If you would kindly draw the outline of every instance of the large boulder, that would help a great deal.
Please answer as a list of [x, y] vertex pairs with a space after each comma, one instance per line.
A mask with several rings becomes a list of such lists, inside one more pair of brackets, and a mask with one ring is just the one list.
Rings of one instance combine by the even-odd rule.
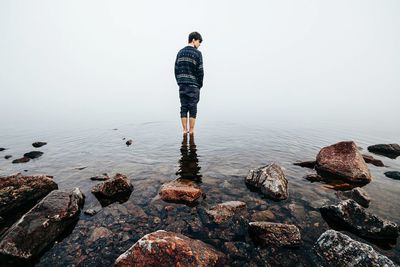
[[398, 236], [399, 227], [396, 223], [384, 220], [367, 211], [361, 206], [351, 199], [342, 201], [336, 205], [326, 205], [321, 207], [320, 211], [324, 218], [329, 223], [333, 223], [350, 230], [350, 231], [363, 237], [374, 239], [396, 239]]
[[221, 265], [225, 255], [199, 240], [192, 239], [180, 234], [160, 230], [144, 236], [140, 239], [130, 248], [126, 252], [119, 256], [115, 262], [114, 266], [122, 267], [129, 266], [153, 266], [158, 267], [167, 266], [165, 267], [174, 266], [197, 266], [217, 266]]
[[288, 224], [267, 222], [263, 221], [257, 222], [249, 222], [249, 231], [250, 235], [255, 241], [264, 245], [282, 247], [298, 247], [301, 243], [301, 235], [299, 230], [297, 226]]
[[386, 156], [390, 158], [398, 158], [396, 157], [400, 156], [400, 145], [396, 144], [376, 144], [378, 145], [374, 145], [367, 147], [368, 151], [381, 155]]
[[133, 190], [133, 186], [129, 180], [127, 176], [117, 173], [113, 178], [102, 183], [98, 184], [93, 187], [92, 192], [100, 202], [102, 206], [106, 206], [117, 201], [120, 203], [122, 203], [128, 200]]
[[367, 183], [371, 181], [371, 174], [361, 154], [357, 148], [356, 144], [352, 141], [343, 141], [330, 146], [325, 147], [321, 149], [317, 156], [316, 170], [321, 173], [326, 173], [345, 180], [356, 183]]
[[274, 163], [254, 170], [251, 170], [245, 179], [245, 183], [250, 186], [260, 190], [266, 197], [276, 200], [282, 200], [288, 198], [288, 182], [280, 166]]
[[160, 189], [159, 194], [162, 200], [169, 202], [181, 203], [190, 204], [194, 204], [202, 195], [202, 191], [198, 185], [194, 181], [186, 179], [176, 179], [176, 180], [163, 184]]
[[80, 211], [84, 201], [84, 196], [78, 187], [70, 190], [56, 190], [51, 192], [27, 213], [17, 222], [8, 229], [4, 235], [0, 243], [0, 254], [8, 258], [20, 260], [30, 260], [41, 254], [45, 248], [52, 244], [54, 240], [58, 237], [76, 222], [79, 218]]
[[41, 199], [53, 190], [58, 189], [57, 184], [53, 181], [52, 177], [44, 175], [30, 176], [23, 176], [19, 173], [11, 176], [4, 177], [0, 177], [0, 216], [10, 212], [13, 212], [17, 209], [21, 208], [25, 206], [31, 206]]
[[378, 266], [395, 267], [396, 265], [388, 258], [376, 252], [371, 246], [352, 239], [346, 235], [334, 230], [326, 230], [318, 239], [313, 248], [318, 258], [319, 264], [318, 266], [335, 267], [347, 266], [350, 267], [369, 267]]

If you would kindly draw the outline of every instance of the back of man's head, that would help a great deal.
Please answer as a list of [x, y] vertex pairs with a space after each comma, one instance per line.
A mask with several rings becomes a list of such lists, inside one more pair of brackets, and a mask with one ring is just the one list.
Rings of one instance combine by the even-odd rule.
[[200, 44], [203, 40], [201, 35], [199, 34], [201, 33], [196, 32], [192, 32], [191, 34], [190, 32], [188, 39], [188, 43], [191, 43], [193, 39], [195, 40], [199, 40], [200, 42]]

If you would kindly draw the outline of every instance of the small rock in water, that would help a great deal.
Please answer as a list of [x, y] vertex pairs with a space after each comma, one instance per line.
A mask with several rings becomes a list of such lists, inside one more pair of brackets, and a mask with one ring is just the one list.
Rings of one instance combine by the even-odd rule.
[[46, 142], [34, 142], [32, 145], [33, 147], [38, 148], [43, 146], [47, 144]]
[[91, 208], [84, 211], [84, 214], [88, 215], [93, 216], [98, 213], [101, 209], [100, 207], [95, 207], [97, 208]]
[[3, 158], [8, 159], [12, 157], [12, 155], [7, 155]]
[[236, 212], [240, 210], [245, 210], [246, 208], [246, 203], [239, 201], [228, 201], [214, 206], [210, 209], [205, 211], [210, 217], [214, 223], [219, 224], [220, 224], [226, 221], [232, 217], [233, 217]]
[[26, 157], [21, 157], [23, 158], [16, 159], [11, 162], [14, 164], [21, 163], [25, 163], [30, 161], [30, 158]]
[[249, 232], [253, 239], [259, 242], [263, 245], [273, 246], [284, 247], [295, 247], [301, 245], [301, 237], [300, 232], [297, 226], [289, 224], [278, 223], [274, 223], [261, 221], [262, 222], [249, 222]]
[[297, 166], [309, 168], [313, 169], [315, 167], [316, 163], [315, 159], [314, 161], [310, 161], [300, 162], [292, 163]]
[[41, 157], [44, 153], [39, 151], [32, 151], [27, 153], [26, 154], [25, 152], [24, 157], [29, 157], [27, 158], [33, 159]]
[[91, 180], [96, 181], [105, 181], [110, 179], [110, 178], [106, 173], [104, 174], [92, 177], [90, 177]]
[[324, 219], [329, 223], [333, 223], [345, 228], [354, 233], [360, 236], [373, 239], [396, 239], [399, 235], [398, 231], [399, 229], [396, 223], [384, 220], [367, 211], [361, 206], [351, 199], [340, 201], [339, 205], [328, 205], [320, 207], [320, 211]]
[[191, 180], [183, 179], [179, 179], [166, 183], [161, 186], [159, 194], [162, 200], [172, 202], [179, 203], [192, 204], [196, 202], [202, 195], [202, 191], [196, 183]]
[[366, 208], [368, 207], [371, 200], [365, 190], [359, 187], [357, 187], [349, 191], [341, 191], [337, 192], [337, 196], [340, 198], [344, 199], [348, 199], [350, 198], [352, 199], [362, 206]]
[[131, 139], [127, 141], [126, 140], [126, 145], [129, 146], [131, 145], [133, 141]]
[[304, 176], [305, 179], [311, 182], [316, 182], [323, 181], [323, 177], [318, 174], [308, 174]]
[[199, 240], [192, 239], [181, 234], [166, 231], [162, 230], [158, 230], [144, 236], [140, 239], [130, 248], [116, 259], [114, 267], [137, 266], [214, 266], [223, 266], [225, 258], [223, 254], [207, 244]]
[[0, 148], [0, 152], [6, 150], [6, 148]]
[[352, 239], [346, 235], [334, 230], [327, 230], [317, 240], [313, 248], [314, 251], [318, 257], [319, 262], [318, 266], [355, 266], [353, 267], [360, 266], [378, 266], [395, 267], [396, 265], [388, 258], [376, 252], [371, 246]]
[[253, 221], [274, 221], [276, 218], [273, 212], [269, 210], [265, 210], [263, 211], [259, 211], [252, 214], [251, 219]]
[[133, 186], [129, 180], [127, 176], [120, 174], [116, 174], [113, 178], [97, 185], [93, 187], [92, 192], [100, 202], [102, 206], [106, 206], [117, 201], [120, 203], [127, 201], [133, 190]]
[[245, 183], [250, 186], [254, 187], [258, 189], [267, 197], [276, 200], [283, 200], [288, 198], [288, 182], [280, 166], [274, 163], [254, 170], [251, 170], [245, 179]]
[[373, 158], [372, 156], [363, 154], [362, 156], [366, 163], [369, 163], [374, 165], [375, 166], [379, 167], [383, 167], [385, 166], [383, 162], [380, 160]]
[[397, 144], [376, 144], [378, 145], [373, 145], [368, 147], [368, 151], [394, 159], [400, 156], [400, 146]]
[[385, 175], [386, 176], [393, 179], [398, 180], [400, 180], [400, 172], [398, 171], [389, 171], [384, 173]]

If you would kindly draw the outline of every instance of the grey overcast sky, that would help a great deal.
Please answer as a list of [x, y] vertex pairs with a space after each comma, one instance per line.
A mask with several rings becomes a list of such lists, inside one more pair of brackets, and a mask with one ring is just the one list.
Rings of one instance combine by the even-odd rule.
[[399, 130], [400, 98], [400, 1], [394, 0], [282, 1], [236, 1], [232, 0], [208, 1], [98, 1], [61, 1], [57, 0], [35, 1], [0, 0], [0, 118], [4, 125], [43, 122], [120, 120], [125, 122], [140, 121], [178, 120], [179, 114], [178, 90], [173, 73], [173, 66], [177, 51], [187, 44], [187, 35], [192, 31], [199, 31], [205, 40], [200, 48], [203, 54], [205, 75], [199, 108], [199, 118], [208, 119], [242, 121], [250, 118], [265, 121], [269, 119], [306, 121], [313, 120], [363, 121], [367, 123], [391, 125]]

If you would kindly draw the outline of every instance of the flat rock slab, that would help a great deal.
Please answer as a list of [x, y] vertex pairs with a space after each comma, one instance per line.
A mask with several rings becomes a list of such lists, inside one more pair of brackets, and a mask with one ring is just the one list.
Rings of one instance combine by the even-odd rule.
[[258, 189], [267, 197], [276, 200], [283, 200], [288, 198], [288, 182], [286, 178], [284, 173], [279, 165], [272, 163], [272, 164], [259, 168], [255, 170], [251, 170], [245, 179], [245, 183], [250, 186]]
[[153, 266], [157, 267], [168, 266], [186, 266], [190, 267], [205, 266], [220, 266], [224, 259], [224, 255], [209, 245], [206, 244], [199, 240], [192, 239], [180, 234], [160, 230], [144, 236], [140, 239], [130, 248], [126, 252], [119, 256], [115, 262], [114, 266], [122, 267], [129, 266]]
[[388, 258], [376, 252], [371, 246], [352, 239], [346, 235], [334, 230], [326, 230], [318, 239], [313, 248], [320, 262], [318, 266], [335, 267], [349, 266], [350, 267], [367, 267], [380, 266], [393, 267], [397, 266]]
[[351, 199], [340, 201], [339, 205], [326, 205], [321, 207], [320, 211], [326, 221], [342, 226], [350, 230], [350, 231], [363, 237], [374, 239], [396, 239], [398, 236], [399, 227], [396, 223], [384, 220], [367, 211], [361, 206]]
[[381, 155], [391, 158], [398, 158], [396, 157], [400, 156], [400, 145], [396, 144], [376, 144], [378, 145], [373, 145], [368, 147], [368, 151]]
[[384, 173], [385, 175], [386, 176], [393, 179], [398, 180], [400, 180], [400, 172], [398, 171], [389, 171]]
[[102, 206], [106, 206], [117, 201], [120, 203], [122, 203], [128, 200], [133, 190], [133, 186], [129, 180], [127, 176], [120, 174], [116, 174], [113, 178], [102, 183], [95, 185], [91, 191], [96, 197], [98, 199]]
[[365, 162], [373, 165], [379, 167], [383, 167], [385, 166], [383, 162], [380, 160], [374, 158], [373, 156], [362, 154], [363, 158]]
[[194, 181], [185, 179], [178, 179], [173, 181], [163, 184], [160, 189], [159, 194], [162, 200], [170, 202], [191, 204], [197, 201], [202, 195], [202, 191], [198, 185]]
[[367, 183], [371, 181], [371, 174], [363, 158], [356, 145], [353, 141], [343, 141], [330, 146], [325, 147], [321, 149], [317, 156], [316, 162], [317, 160], [316, 170], [321, 173], [326, 173], [335, 176], [335, 177], [344, 179], [350, 182], [359, 183]]
[[371, 200], [366, 191], [358, 186], [350, 191], [339, 191], [337, 194], [339, 198], [344, 199], [352, 199], [362, 206], [366, 208], [369, 207], [369, 204]]
[[261, 221], [259, 222], [249, 222], [249, 232], [252, 238], [263, 245], [270, 245], [280, 247], [296, 247], [301, 245], [301, 235], [299, 230], [297, 226], [289, 224], [278, 223], [274, 223], [270, 222]]
[[1, 255], [22, 260], [30, 260], [36, 257], [59, 236], [77, 221], [82, 206], [84, 202], [84, 194], [77, 188], [66, 190], [56, 190], [51, 192], [27, 213], [17, 222], [8, 229], [0, 243], [0, 253]]
[[44, 197], [53, 190], [58, 189], [58, 185], [53, 181], [52, 177], [44, 175], [32, 176], [23, 176], [19, 173], [11, 176], [4, 177], [0, 177], [0, 215], [6, 214], [6, 213], [14, 211], [26, 205], [31, 205]]
[[236, 212], [243, 210], [246, 210], [246, 205], [244, 202], [238, 201], [228, 201], [214, 206], [210, 209], [205, 211], [206, 212], [215, 224], [220, 224], [224, 222], [225, 222], [234, 216]]

